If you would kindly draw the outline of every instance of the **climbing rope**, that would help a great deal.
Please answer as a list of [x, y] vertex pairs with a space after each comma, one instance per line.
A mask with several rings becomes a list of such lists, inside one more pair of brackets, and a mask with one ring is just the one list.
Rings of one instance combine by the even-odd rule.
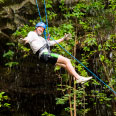
[[[45, 2], [45, 0], [44, 1], [44, 5], [46, 18], [47, 30], [48, 33], [48, 23], [47, 16], [47, 12]], [[42, 21], [41, 14], [39, 8], [38, 1], [36, 0], [36, 3], [39, 15], [40, 19], [41, 23]], [[46, 31], [44, 29], [44, 35], [45, 39], [47, 39], [46, 35]]]
[[[50, 38], [56, 42], [61, 48], [73, 58], [79, 63], [89, 72], [102, 83], [107, 87], [116, 95], [116, 92], [109, 86], [96, 75], [89, 69], [76, 58], [71, 54], [64, 48], [54, 39], [51, 37]], [[47, 14], [46, 7], [45, 0], [44, 0], [44, 4], [45, 10], [46, 19], [47, 31], [49, 35], [48, 26]], [[41, 20], [41, 18], [40, 12], [37, 2], [37, 0], [36, 1], [36, 2], [39, 14]]]
[[40, 19], [41, 23], [42, 21], [42, 20], [39, 8], [37, 0], [36, 1], [36, 3], [39, 15]]
[[44, 1], [44, 6], [45, 10], [46, 22], [47, 28], [47, 32], [49, 35], [48, 24], [47, 13], [45, 0]]

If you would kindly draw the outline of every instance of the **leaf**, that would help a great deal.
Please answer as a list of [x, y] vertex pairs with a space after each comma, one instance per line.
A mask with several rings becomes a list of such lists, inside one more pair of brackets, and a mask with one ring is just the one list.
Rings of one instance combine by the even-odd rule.
[[14, 54], [14, 52], [10, 50], [8, 52], [3, 54], [3, 57], [5, 57], [9, 59], [12, 59]]
[[100, 43], [98, 46], [98, 51], [101, 51], [102, 47]]
[[86, 46], [82, 49], [85, 51], [90, 51], [90, 48]]
[[15, 43], [8, 43], [5, 45], [11, 46], [15, 46]]
[[103, 62], [105, 58], [103, 55], [99, 55], [101, 61]]
[[61, 69], [61, 67], [60, 66], [56, 66], [54, 70], [57, 71]]
[[8, 103], [4, 103], [4, 105], [2, 106], [9, 108], [10, 108], [10, 104]]
[[12, 67], [19, 64], [18, 62], [9, 62], [4, 65], [7, 66], [11, 68]]

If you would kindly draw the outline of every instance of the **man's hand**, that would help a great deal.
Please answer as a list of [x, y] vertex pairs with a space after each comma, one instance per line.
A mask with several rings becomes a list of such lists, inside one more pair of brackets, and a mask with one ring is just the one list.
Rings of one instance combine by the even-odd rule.
[[29, 42], [26, 40], [25, 39], [27, 38], [26, 36], [23, 40], [23, 38], [21, 38], [17, 41], [21, 44], [25, 44]]
[[64, 40], [68, 40], [71, 39], [71, 34], [70, 33], [68, 34], [65, 33], [64, 38]]
[[54, 45], [61, 42], [65, 40], [67, 40], [71, 39], [71, 34], [65, 34], [64, 37], [63, 37], [60, 39], [56, 40], [56, 43], [55, 41]]
[[20, 44], [24, 44], [23, 38], [19, 38], [21, 39], [18, 39], [18, 41]]

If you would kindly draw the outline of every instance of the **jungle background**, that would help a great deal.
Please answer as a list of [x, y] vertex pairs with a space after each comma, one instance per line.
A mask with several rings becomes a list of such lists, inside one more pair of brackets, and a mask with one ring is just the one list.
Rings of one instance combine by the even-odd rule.
[[[78, 73], [83, 76], [93, 76], [93, 79], [83, 85], [74, 83], [75, 81], [64, 69], [50, 65], [46, 65], [40, 62], [37, 58], [32, 52], [29, 45], [23, 46], [25, 45], [19, 43], [19, 39], [26, 37], [29, 31], [33, 31], [35, 28], [35, 24], [40, 21], [38, 11], [35, 0], [0, 0], [0, 116], [116, 116], [116, 97], [114, 93], [101, 82], [90, 73], [80, 64], [73, 59], [73, 58], [57, 45], [52, 48], [52, 52], [58, 53], [66, 57], [70, 58], [73, 65]], [[71, 39], [67, 41], [61, 43], [62, 46], [93, 72], [102, 80], [108, 85], [116, 92], [116, 25], [116, 0], [46, 0], [46, 5], [49, 30], [49, 35], [56, 40], [64, 36], [65, 33], [71, 33], [72, 35]], [[38, 0], [38, 3], [41, 14], [42, 19], [45, 23], [46, 21], [44, 4], [44, 0]]]

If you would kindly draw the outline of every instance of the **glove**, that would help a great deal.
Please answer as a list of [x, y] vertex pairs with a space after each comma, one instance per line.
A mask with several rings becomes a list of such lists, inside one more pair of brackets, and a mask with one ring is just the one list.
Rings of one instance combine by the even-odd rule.
[[70, 33], [68, 34], [65, 33], [64, 38], [64, 40], [70, 40], [71, 38], [71, 34]]

